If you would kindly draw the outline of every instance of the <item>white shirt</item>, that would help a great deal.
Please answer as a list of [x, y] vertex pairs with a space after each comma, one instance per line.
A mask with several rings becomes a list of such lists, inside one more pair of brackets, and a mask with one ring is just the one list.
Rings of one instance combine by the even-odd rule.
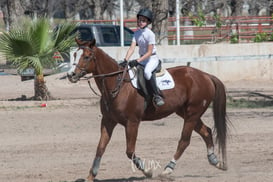
[[137, 44], [139, 47], [139, 54], [142, 55], [146, 54], [148, 50], [148, 46], [150, 45], [154, 45], [153, 48], [152, 54], [156, 53], [156, 49], [155, 44], [156, 43], [155, 39], [155, 35], [150, 29], [146, 27], [147, 28], [137, 30], [134, 34], [133, 40], [132, 41], [137, 43]]

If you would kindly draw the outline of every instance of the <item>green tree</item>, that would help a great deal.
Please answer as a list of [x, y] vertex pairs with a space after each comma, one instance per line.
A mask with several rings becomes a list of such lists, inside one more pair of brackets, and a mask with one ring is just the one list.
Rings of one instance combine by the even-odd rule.
[[40, 19], [29, 21], [31, 20], [25, 20], [19, 25], [14, 26], [11, 30], [0, 35], [0, 51], [6, 56], [7, 60], [14, 64], [18, 70], [20, 72], [29, 68], [33, 68], [35, 73], [34, 86], [34, 100], [46, 100], [51, 98], [50, 94], [45, 83], [43, 72], [44, 67], [52, 68], [57, 65], [53, 58], [54, 53], [58, 52], [62, 54], [67, 54], [71, 46], [74, 42], [75, 35], [71, 35], [70, 32], [74, 29], [76, 25], [72, 23], [64, 23], [58, 26], [58, 28], [52, 29], [50, 25], [50, 21], [45, 18], [38, 18]]

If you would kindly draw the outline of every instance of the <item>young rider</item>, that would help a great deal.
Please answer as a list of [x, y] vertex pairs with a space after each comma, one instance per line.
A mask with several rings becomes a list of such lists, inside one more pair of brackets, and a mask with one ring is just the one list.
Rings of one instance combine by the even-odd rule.
[[144, 76], [146, 80], [147, 80], [151, 87], [153, 92], [153, 99], [156, 105], [161, 107], [164, 103], [164, 99], [160, 96], [159, 91], [157, 87], [156, 81], [154, 76], [152, 76], [152, 72], [155, 70], [159, 63], [159, 59], [157, 55], [156, 56], [155, 38], [155, 34], [147, 27], [151, 22], [152, 24], [153, 16], [152, 11], [146, 8], [140, 10], [137, 14], [137, 24], [139, 28], [134, 34], [134, 36], [130, 47], [127, 52], [125, 59], [125, 61], [128, 61], [134, 52], [136, 46], [138, 45], [139, 47], [139, 52], [140, 58], [133, 60], [129, 62], [129, 66], [132, 67], [136, 66], [140, 64], [144, 66]]

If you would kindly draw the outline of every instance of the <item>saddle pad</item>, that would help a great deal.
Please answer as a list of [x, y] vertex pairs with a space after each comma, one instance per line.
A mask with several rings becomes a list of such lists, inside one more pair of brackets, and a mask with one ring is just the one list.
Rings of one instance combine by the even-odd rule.
[[[161, 90], [165, 90], [174, 88], [175, 84], [173, 79], [169, 72], [166, 70], [163, 72], [165, 73], [158, 76], [156, 76], [156, 80], [158, 88]], [[135, 69], [131, 69], [127, 68], [129, 69], [129, 73], [132, 85], [134, 86], [132, 87], [138, 88], [137, 85], [137, 80], [136, 69], [134, 68]]]

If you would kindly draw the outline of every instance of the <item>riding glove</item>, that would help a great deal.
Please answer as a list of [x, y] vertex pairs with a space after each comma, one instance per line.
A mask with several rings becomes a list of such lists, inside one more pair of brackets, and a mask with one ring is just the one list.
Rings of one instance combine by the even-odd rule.
[[137, 60], [136, 59], [131, 61], [130, 60], [129, 65], [131, 68], [137, 66], [138, 64]]
[[120, 66], [124, 68], [127, 64], [128, 63], [125, 59], [123, 62], [119, 63]]

